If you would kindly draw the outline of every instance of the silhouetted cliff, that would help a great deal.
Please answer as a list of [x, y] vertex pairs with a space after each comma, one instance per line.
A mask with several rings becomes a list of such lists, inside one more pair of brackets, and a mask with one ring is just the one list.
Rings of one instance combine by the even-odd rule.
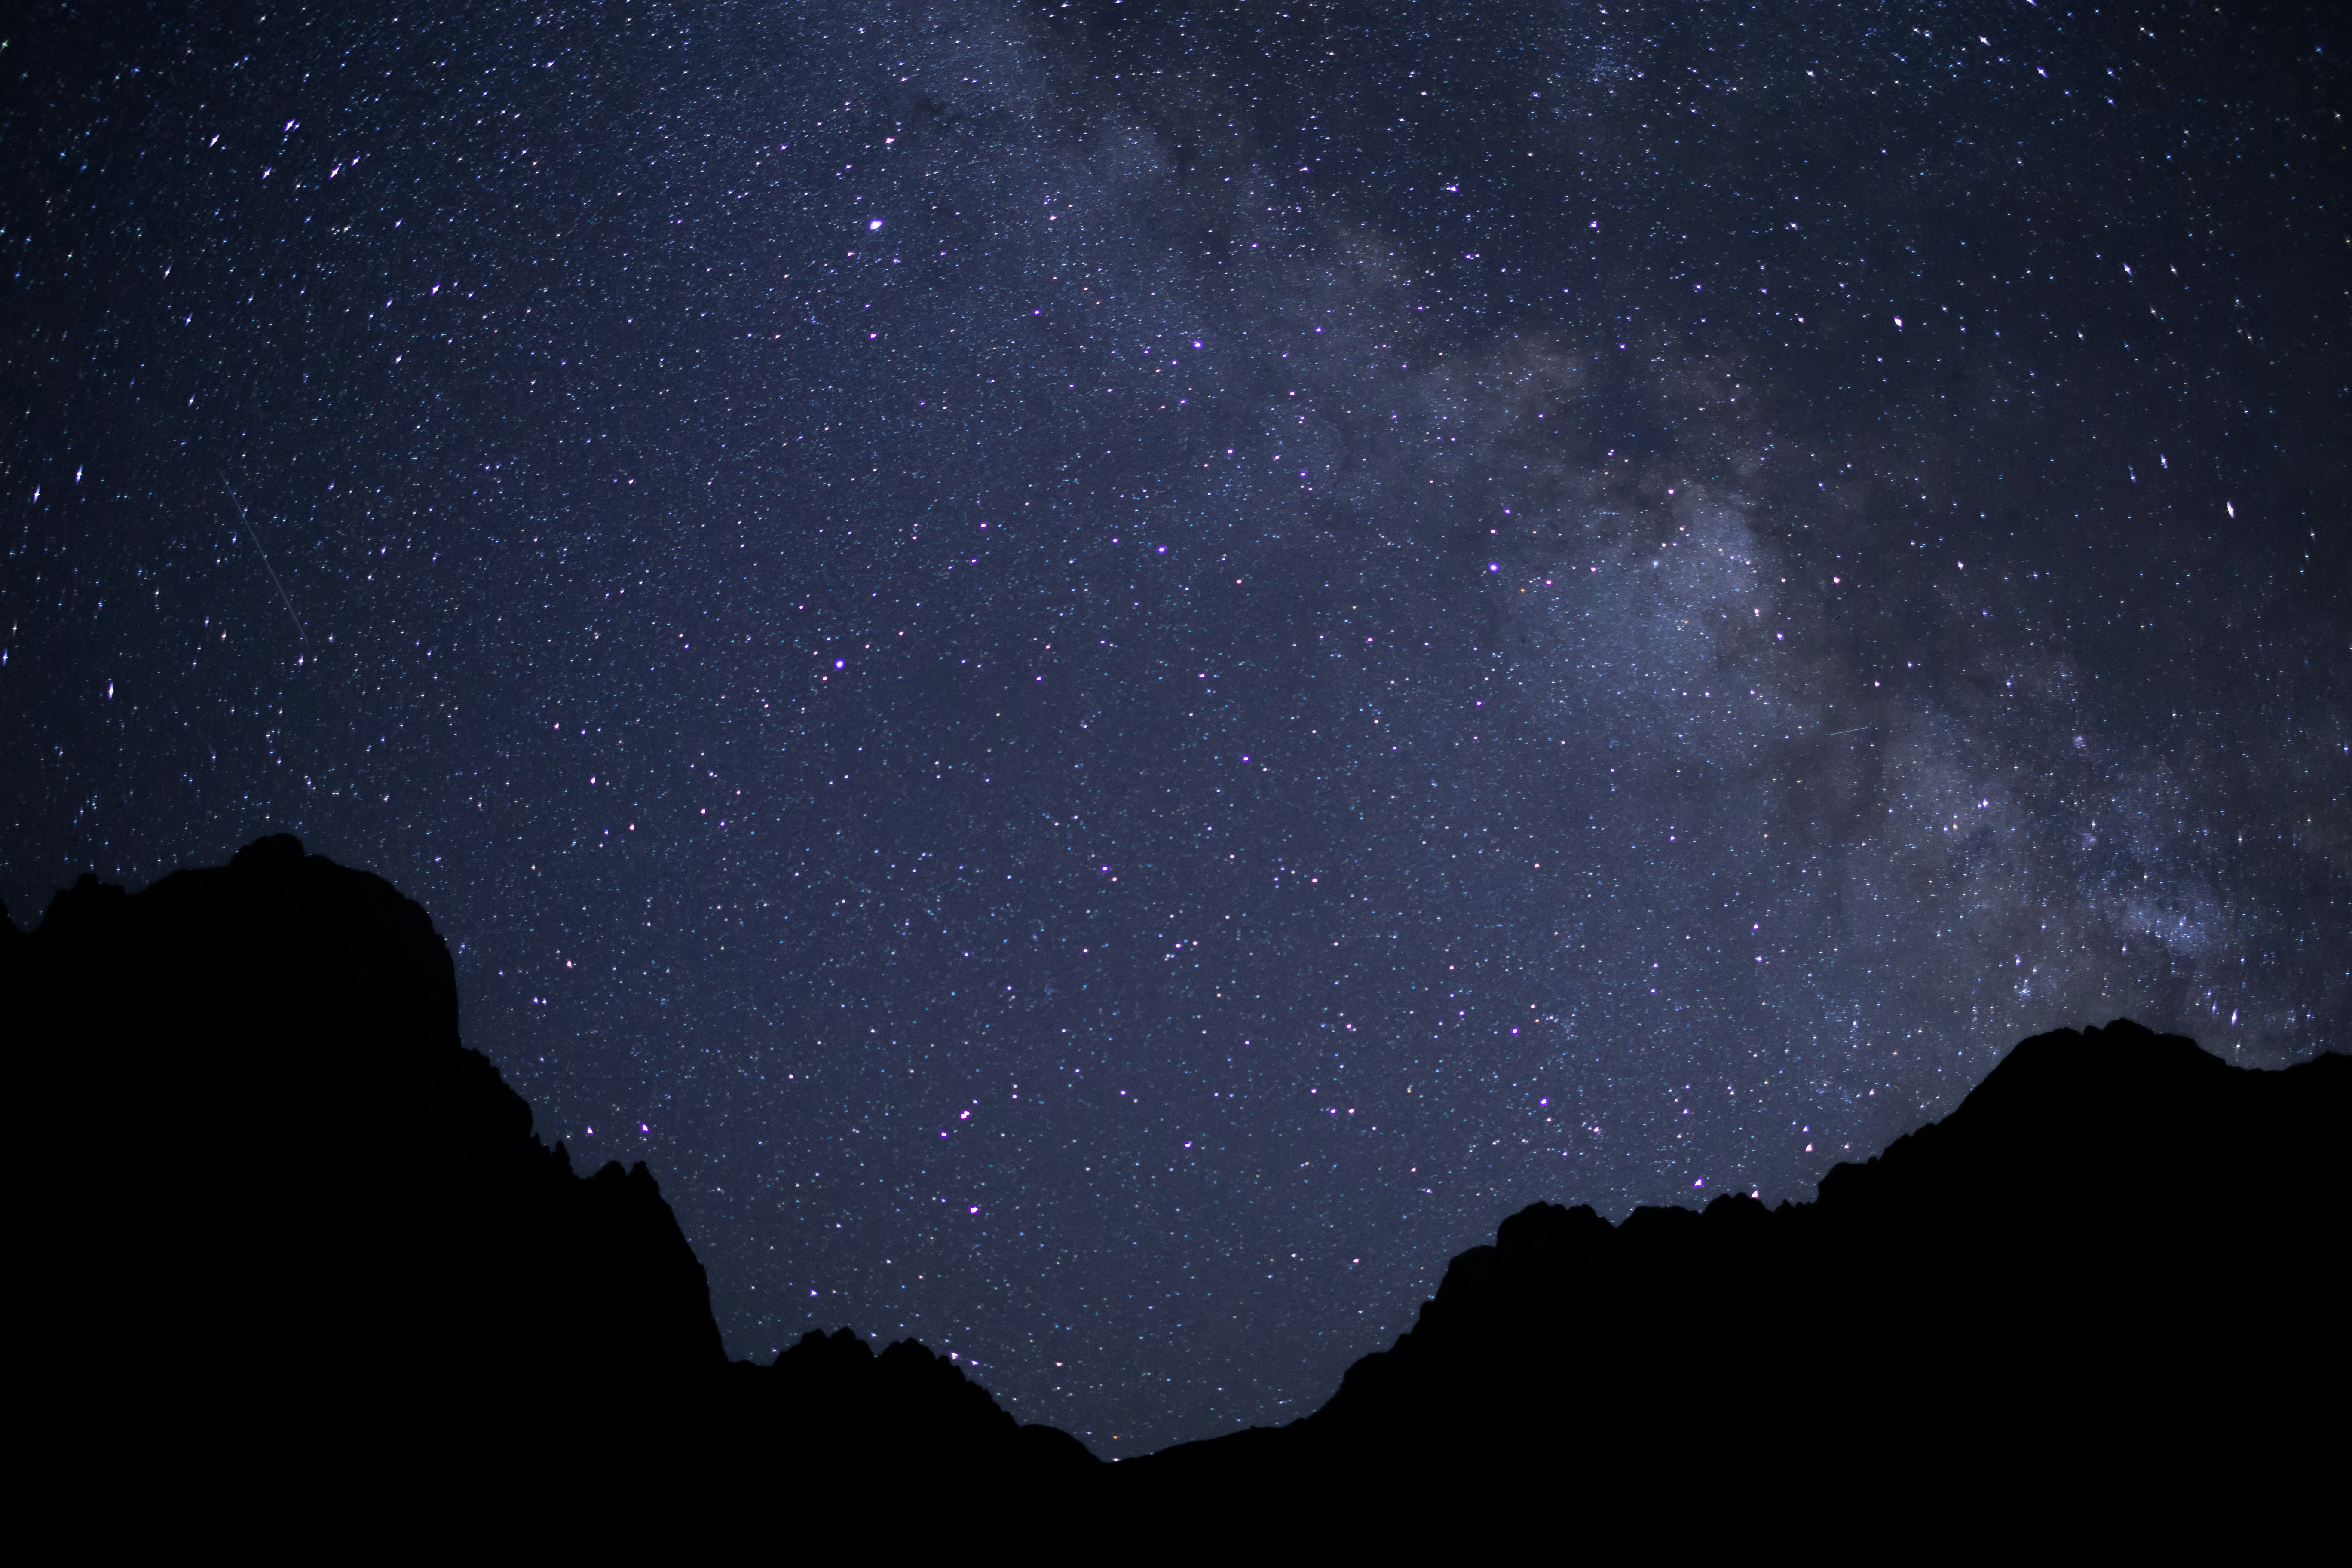
[[[34, 1137], [34, 1245], [18, 1254], [44, 1363], [62, 1370], [58, 1421], [100, 1443], [123, 1435], [167, 1447], [202, 1431], [301, 1433], [300, 1446], [384, 1456], [429, 1448], [458, 1466], [470, 1450], [514, 1480], [583, 1467], [579, 1456], [519, 1438], [518, 1422], [561, 1410], [639, 1428], [626, 1467], [873, 1466], [904, 1480], [909, 1463], [964, 1472], [1096, 1463], [1073, 1438], [1027, 1434], [952, 1364], [908, 1341], [876, 1356], [851, 1333], [788, 1353], [772, 1369], [727, 1364], [702, 1269], [646, 1166], [610, 1163], [585, 1179], [533, 1135], [531, 1111], [485, 1058], [460, 1043], [454, 963], [423, 910], [380, 879], [310, 855], [282, 835], [249, 845], [225, 868], [180, 871], [134, 896], [88, 877], [58, 897], [30, 935], [0, 920], [0, 1007]], [[175, 1464], [202, 1463], [202, 1447], [178, 1450]]]

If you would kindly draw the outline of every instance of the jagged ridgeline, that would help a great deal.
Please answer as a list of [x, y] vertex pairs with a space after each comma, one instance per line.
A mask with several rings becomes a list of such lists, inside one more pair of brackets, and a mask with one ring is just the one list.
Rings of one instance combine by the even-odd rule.
[[230, 1423], [245, 1440], [277, 1432], [296, 1448], [490, 1464], [510, 1478], [576, 1464], [578, 1447], [600, 1436], [622, 1445], [636, 1475], [668, 1459], [698, 1471], [725, 1458], [885, 1469], [920, 1459], [971, 1475], [1097, 1465], [1076, 1440], [1047, 1428], [1024, 1428], [950, 1363], [909, 1341], [876, 1353], [853, 1333], [810, 1337], [770, 1368], [726, 1361], [701, 1267], [644, 1163], [583, 1174], [533, 1135], [531, 1108], [460, 1037], [454, 962], [424, 910], [378, 877], [334, 864], [282, 835], [247, 846], [226, 868], [183, 870], [134, 895], [87, 878], [58, 897], [29, 937], [3, 921], [5, 1026], [39, 1137], [43, 1340], [68, 1375], [65, 1419], [99, 1441]]
[[811, 1334], [770, 1368], [726, 1361], [702, 1269], [644, 1164], [583, 1175], [533, 1135], [530, 1109], [460, 1037], [453, 962], [423, 910], [384, 882], [275, 837], [134, 894], [83, 878], [27, 935], [0, 921], [0, 1002], [34, 1156], [17, 1282], [42, 1369], [37, 1409], [62, 1442], [210, 1487], [333, 1468], [352, 1486], [599, 1484], [614, 1471], [755, 1510], [782, 1478], [864, 1479], [919, 1499], [1014, 1485], [1032, 1506], [1187, 1521], [1432, 1517], [1642, 1500], [1804, 1511], [1959, 1497], [1999, 1476], [2006, 1497], [2177, 1509], [2227, 1479], [2341, 1473], [2347, 1118], [2352, 1068], [2340, 1055], [2261, 1074], [2126, 1023], [2026, 1040], [1948, 1118], [1825, 1178], [1817, 1203], [1639, 1210], [1614, 1226], [1587, 1208], [1535, 1205], [1451, 1264], [1437, 1296], [1391, 1350], [1363, 1358], [1314, 1415], [1105, 1468], [1065, 1433], [1018, 1424], [954, 1365], [909, 1341], [876, 1352], [855, 1333]]

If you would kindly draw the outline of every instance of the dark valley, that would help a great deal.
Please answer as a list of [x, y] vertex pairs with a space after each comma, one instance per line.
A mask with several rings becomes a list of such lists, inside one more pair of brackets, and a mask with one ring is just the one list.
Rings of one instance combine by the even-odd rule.
[[583, 1173], [534, 1135], [531, 1110], [460, 1037], [453, 962], [424, 910], [383, 881], [275, 837], [134, 894], [84, 878], [28, 933], [0, 921], [0, 994], [26, 1135], [16, 1276], [33, 1352], [28, 1404], [65, 1463], [230, 1511], [296, 1492], [320, 1506], [397, 1497], [535, 1508], [609, 1492], [756, 1516], [778, 1488], [928, 1507], [1013, 1498], [1049, 1517], [1161, 1519], [1173, 1530], [1579, 1515], [1643, 1506], [1661, 1531], [1903, 1506], [1946, 1526], [1990, 1482], [2002, 1509], [2132, 1507], [2204, 1517], [2308, 1479], [2328, 1488], [2342, 1475], [2345, 1139], [2352, 1066], [2339, 1054], [2260, 1074], [2128, 1023], [2024, 1040], [1951, 1115], [1825, 1177], [1815, 1203], [1640, 1209], [1613, 1226], [1587, 1207], [1538, 1204], [1502, 1221], [1495, 1244], [1458, 1255], [1411, 1331], [1360, 1363], [1313, 1415], [1106, 1466], [1064, 1432], [1018, 1423], [955, 1365], [918, 1344], [813, 1333], [767, 1367], [727, 1359], [698, 1261], [644, 1163]]

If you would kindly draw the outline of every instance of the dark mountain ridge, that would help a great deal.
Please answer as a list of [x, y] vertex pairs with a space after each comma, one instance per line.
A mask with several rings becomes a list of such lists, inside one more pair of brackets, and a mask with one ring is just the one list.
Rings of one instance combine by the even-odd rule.
[[[1664, 1500], [1706, 1474], [1720, 1500], [1825, 1466], [1877, 1498], [1917, 1496], [1926, 1478], [1967, 1473], [2210, 1479], [2258, 1452], [2272, 1474], [2342, 1450], [2341, 1259], [2351, 1063], [2338, 1055], [2259, 1074], [2127, 1022], [2019, 1045], [1953, 1114], [1825, 1177], [1811, 1205], [1719, 1197], [1701, 1211], [1643, 1207], [1613, 1226], [1589, 1208], [1535, 1204], [1451, 1263], [1437, 1295], [1391, 1349], [1361, 1358], [1315, 1415], [1105, 1468], [1064, 1433], [1018, 1424], [956, 1366], [908, 1340], [877, 1353], [853, 1331], [809, 1335], [768, 1368], [725, 1359], [701, 1268], [644, 1163], [582, 1175], [533, 1135], [530, 1109], [458, 1035], [454, 965], [423, 910], [379, 879], [313, 856], [282, 835], [132, 895], [84, 877], [28, 935], [0, 920], [0, 1009], [34, 1117], [36, 1198], [25, 1234], [49, 1420], [65, 1440], [112, 1457], [168, 1455], [182, 1482], [237, 1497], [217, 1435], [233, 1429], [237, 1477], [255, 1458], [346, 1493], [395, 1484], [596, 1490], [614, 1481], [751, 1498], [785, 1474], [949, 1498], [1008, 1488], [1061, 1509], [1206, 1521], [1437, 1516], [1468, 1495], [1493, 1508], [1541, 1508], [1564, 1488]], [[611, 1452], [547, 1443], [536, 1424], [561, 1410], [635, 1436]], [[2288, 1439], [2320, 1414], [2326, 1443]]]
[[[659, 1451], [632, 1450], [632, 1471], [761, 1461], [892, 1468], [921, 1457], [955, 1474], [1093, 1469], [1098, 1463], [1066, 1434], [1022, 1426], [950, 1361], [908, 1340], [877, 1353], [855, 1334], [809, 1335], [768, 1368], [726, 1360], [703, 1271], [646, 1165], [610, 1163], [585, 1178], [533, 1134], [531, 1109], [459, 1035], [454, 963], [424, 910], [380, 879], [311, 855], [283, 835], [249, 845], [225, 868], [180, 870], [134, 896], [88, 877], [56, 898], [32, 934], [0, 920], [0, 1013], [37, 1125], [35, 1169], [47, 1174], [31, 1250], [51, 1282], [37, 1309], [48, 1363], [65, 1371], [58, 1419], [97, 1443], [112, 1441], [125, 1406], [148, 1436], [177, 1426], [302, 1431], [383, 1467], [445, 1435], [483, 1441], [530, 1409], [591, 1410], [601, 1426], [654, 1425], [673, 1434]], [[510, 1477], [578, 1468], [525, 1450], [499, 1456]]]
[[2074, 1500], [2133, 1498], [2180, 1518], [2238, 1485], [2271, 1493], [2290, 1476], [2342, 1472], [2346, 1113], [2352, 1109], [2352, 1060], [2335, 1053], [2273, 1073], [2235, 1068], [2186, 1040], [2121, 1022], [2021, 1042], [1952, 1114], [1825, 1176], [1811, 1205], [1719, 1196], [1701, 1210], [1641, 1207], [1615, 1226], [1588, 1208], [1536, 1204], [1502, 1222], [1496, 1243], [1457, 1255], [1412, 1331], [1351, 1366], [1332, 1400], [1293, 1425], [1181, 1446], [1119, 1467], [1115, 1484], [1133, 1494], [1216, 1492], [1253, 1514], [1377, 1513], [1405, 1499], [1579, 1489], [1679, 1505], [1701, 1476], [1717, 1500], [1782, 1515], [1796, 1479], [1830, 1474], [1853, 1504], [1950, 1507], [1953, 1478], [2000, 1471], [2008, 1509], [2053, 1487]]

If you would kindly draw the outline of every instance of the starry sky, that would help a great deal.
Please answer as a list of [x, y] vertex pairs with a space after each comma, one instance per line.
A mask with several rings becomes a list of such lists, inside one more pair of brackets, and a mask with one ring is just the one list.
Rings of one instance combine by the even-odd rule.
[[821, 3], [91, 6], [16, 8], [1, 32], [0, 894], [21, 924], [83, 869], [134, 886], [282, 829], [419, 899], [456, 952], [467, 1032], [582, 1163], [647, 1161], [705, 1264], [730, 1352], [763, 1360], [812, 1326], [919, 1338], [958, 1357], [1013, 1409], [1118, 1456], [1304, 1413], [1410, 1321], [1448, 1258], [1524, 1203], [1805, 1198], [1827, 1167], [1948, 1110], [2019, 1037], [2127, 1015], [2269, 1067], [2341, 1043], [2352, 999], [2352, 576], [2347, 576], [2347, 28], [2334, 6], [2034, 4]]

